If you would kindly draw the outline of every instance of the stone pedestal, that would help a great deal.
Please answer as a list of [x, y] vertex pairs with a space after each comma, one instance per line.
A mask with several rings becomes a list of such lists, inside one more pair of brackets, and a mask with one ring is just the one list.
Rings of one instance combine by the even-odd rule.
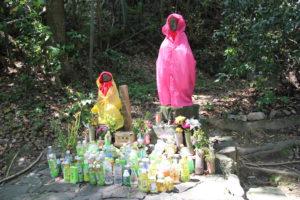
[[161, 106], [161, 117], [162, 121], [166, 122], [170, 121], [168, 120], [174, 121], [177, 116], [183, 116], [188, 118], [192, 118], [199, 119], [199, 110], [200, 106], [196, 104], [195, 104], [191, 106], [178, 107], [166, 106]]

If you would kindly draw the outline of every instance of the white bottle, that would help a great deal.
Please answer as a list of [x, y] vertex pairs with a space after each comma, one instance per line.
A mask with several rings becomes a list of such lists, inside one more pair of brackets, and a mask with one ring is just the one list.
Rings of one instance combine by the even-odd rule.
[[114, 166], [114, 184], [117, 185], [121, 186], [122, 184], [122, 165], [120, 164], [120, 160], [118, 159], [116, 159], [116, 162]]
[[49, 155], [54, 153], [53, 152], [52, 146], [48, 146], [47, 156], [47, 160], [49, 160]]
[[109, 158], [105, 158], [104, 165], [104, 169], [105, 183], [106, 185], [110, 185], [113, 184], [113, 180], [112, 167], [111, 163]]

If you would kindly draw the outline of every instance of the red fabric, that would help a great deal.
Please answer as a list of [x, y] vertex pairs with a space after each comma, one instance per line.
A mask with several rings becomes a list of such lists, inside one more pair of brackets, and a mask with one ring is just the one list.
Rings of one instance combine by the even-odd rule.
[[[109, 92], [110, 87], [114, 86], [113, 85], [112, 80], [112, 74], [108, 72], [102, 72], [99, 77], [99, 82], [101, 85], [99, 88], [99, 89], [106, 97], [108, 90]], [[103, 79], [103, 75], [106, 74], [110, 76], [111, 78], [111, 80], [107, 82], [104, 82]]]
[[177, 34], [175, 33], [177, 32], [174, 32], [170, 30], [169, 33], [170, 38], [171, 37], [174, 42]]

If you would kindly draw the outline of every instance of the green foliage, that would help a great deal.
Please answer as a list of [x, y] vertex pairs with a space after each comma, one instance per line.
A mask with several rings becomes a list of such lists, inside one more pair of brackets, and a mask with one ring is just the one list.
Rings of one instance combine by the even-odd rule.
[[51, 126], [57, 136], [57, 142], [60, 148], [64, 151], [68, 150], [73, 151], [77, 150], [76, 149], [78, 133], [78, 131], [80, 127], [80, 113], [79, 113], [75, 115], [75, 121], [72, 121], [74, 122], [68, 124], [68, 129], [67, 134], [64, 134], [62, 130], [55, 121], [51, 121]]
[[144, 119], [140, 118], [135, 119], [133, 122], [133, 129], [132, 131], [136, 134], [142, 133], [142, 134], [150, 130], [151, 124], [149, 120], [148, 122], [150, 114], [150, 113], [148, 110], [145, 115]]
[[205, 106], [204, 104], [204, 108], [206, 108], [208, 110], [212, 110], [213, 108], [213, 106], [209, 103], [207, 102]]
[[74, 98], [75, 103], [72, 104], [70, 108], [66, 110], [69, 115], [72, 116], [77, 113], [80, 112], [81, 114], [81, 121], [85, 124], [89, 123], [89, 120], [93, 117], [90, 111], [95, 100], [94, 94], [92, 93], [91, 93], [88, 95], [83, 94], [83, 93], [77, 92], [75, 97], [71, 93], [70, 96]]
[[[230, 0], [226, 0], [224, 3], [223, 17], [221, 30], [216, 33], [221, 39], [225, 36], [226, 41], [228, 45], [224, 52], [225, 61], [224, 68], [227, 73], [234, 77], [248, 77], [255, 73], [262, 72], [265, 77], [271, 77], [286, 70], [290, 63], [295, 63], [299, 62], [299, 44], [295, 43], [299, 38], [300, 5], [297, 1], [277, 0], [279, 1], [257, 0], [252, 1]], [[262, 104], [270, 103], [271, 99], [266, 99], [261, 101]]]
[[199, 128], [198, 130], [194, 131], [193, 136], [193, 137], [196, 141], [195, 147], [199, 149], [205, 147], [207, 147], [209, 144], [209, 140], [207, 136], [204, 131]]
[[272, 105], [275, 102], [276, 98], [275, 94], [272, 90], [266, 89], [264, 89], [262, 90], [263, 96], [261, 97], [257, 100], [258, 106], [262, 108], [268, 105]]

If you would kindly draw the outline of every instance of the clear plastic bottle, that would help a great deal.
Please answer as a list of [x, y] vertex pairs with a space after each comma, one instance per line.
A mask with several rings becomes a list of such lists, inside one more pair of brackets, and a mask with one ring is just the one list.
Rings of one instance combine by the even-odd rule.
[[130, 183], [131, 186], [133, 187], [137, 187], [138, 185], [138, 179], [135, 168], [131, 168]]
[[52, 146], [48, 146], [47, 153], [47, 160], [49, 160], [49, 155], [53, 154], [53, 151]]
[[97, 185], [101, 186], [105, 185], [104, 174], [103, 165], [97, 164], [96, 167], [95, 174], [96, 172]]
[[70, 165], [73, 161], [72, 156], [73, 155], [71, 155], [69, 150], [67, 150], [66, 153], [65, 160], [69, 162]]
[[121, 186], [122, 184], [122, 166], [119, 159], [116, 159], [116, 161], [114, 167], [114, 184], [117, 185]]
[[155, 178], [156, 180], [157, 170], [157, 166], [155, 160], [151, 160], [149, 168], [149, 170], [148, 174], [150, 178]]
[[97, 183], [95, 171], [94, 166], [93, 164], [89, 164], [89, 180], [90, 184], [96, 184]]
[[111, 162], [109, 158], [105, 158], [104, 165], [104, 171], [105, 183], [106, 185], [110, 185], [113, 184], [113, 180], [112, 167]]
[[129, 169], [129, 165], [126, 165], [126, 166], [123, 173], [123, 185], [127, 186], [131, 186], [130, 176]]

